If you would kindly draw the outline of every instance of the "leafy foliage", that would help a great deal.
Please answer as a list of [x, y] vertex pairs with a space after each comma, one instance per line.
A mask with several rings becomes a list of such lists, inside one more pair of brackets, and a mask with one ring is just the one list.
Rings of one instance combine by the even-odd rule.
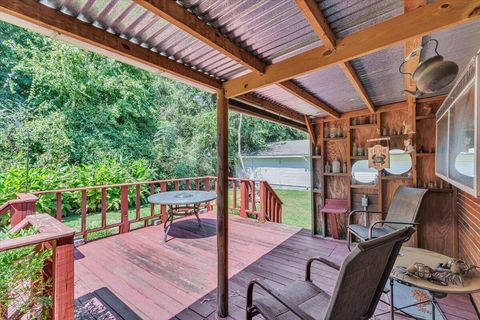
[[[210, 175], [215, 173], [216, 161], [216, 117], [214, 96], [191, 87], [43, 36], [0, 22], [0, 53], [2, 60], [0, 67], [0, 116], [2, 120], [0, 134], [0, 202], [23, 189], [25, 177], [25, 165], [27, 157], [34, 168], [31, 175], [31, 190], [42, 190], [63, 187], [71, 187], [120, 182], [143, 178], [165, 178]], [[265, 147], [266, 143], [286, 139], [304, 138], [304, 134], [288, 128], [251, 117], [244, 117], [241, 131], [243, 152], [249, 152]], [[230, 116], [230, 131], [229, 142], [230, 158], [233, 165], [237, 156], [237, 131], [239, 115], [232, 112]], [[97, 203], [95, 199], [89, 206], [95, 207]], [[72, 206], [76, 204], [77, 199], [72, 199]]]
[[[37, 251], [34, 246], [29, 246], [0, 252], [0, 314], [3, 314], [1, 309], [14, 305], [16, 311], [25, 314], [28, 319], [50, 319], [50, 308], [52, 303], [51, 290], [51, 277], [47, 281], [43, 276], [43, 268], [47, 260], [52, 254], [51, 249], [41, 250]], [[6, 232], [5, 230], [0, 230], [0, 241], [3, 240], [33, 235], [38, 231], [34, 228], [30, 228], [14, 234]]]

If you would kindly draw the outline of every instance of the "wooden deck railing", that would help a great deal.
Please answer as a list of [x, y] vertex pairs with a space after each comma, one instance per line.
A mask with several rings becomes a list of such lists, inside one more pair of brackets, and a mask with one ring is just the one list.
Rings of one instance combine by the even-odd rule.
[[[17, 222], [27, 215], [35, 212], [35, 202], [39, 200], [37, 207], [38, 211], [46, 212], [41, 208], [49, 208], [48, 212], [56, 217], [58, 221], [69, 223], [73, 214], [80, 214], [80, 220], [75, 227], [75, 237], [83, 237], [84, 241], [89, 240], [87, 235], [113, 229], [121, 233], [129, 232], [131, 229], [149, 225], [154, 218], [165, 222], [167, 215], [167, 210], [165, 206], [161, 206], [148, 204], [146, 198], [151, 194], [173, 190], [216, 190], [216, 177], [207, 176], [202, 177], [171, 179], [85, 187], [32, 192], [31, 194], [20, 194], [18, 199], [10, 201], [11, 211], [11, 218]], [[241, 217], [250, 218], [255, 218], [262, 222], [267, 221], [281, 223], [281, 211], [282, 203], [279, 197], [266, 181], [235, 178], [229, 178], [230, 190], [233, 199], [230, 199], [230, 210], [238, 212]], [[213, 210], [212, 203], [206, 203], [206, 210]], [[98, 214], [95, 219], [89, 215], [94, 213]], [[7, 210], [0, 206], [0, 213]], [[113, 216], [114, 212], [117, 212], [117, 216]], [[72, 213], [67, 216], [63, 213]], [[72, 208], [73, 202], [76, 208]]]
[[[52, 256], [46, 260], [43, 270], [43, 277], [48, 284], [46, 295], [52, 295], [52, 305], [50, 313], [50, 318], [54, 320], [69, 320], [74, 318], [74, 249], [73, 244], [74, 234], [74, 230], [66, 226], [47, 214], [36, 214], [34, 215], [28, 215], [14, 226], [10, 232], [14, 233], [24, 228], [35, 227], [39, 232], [32, 235], [4, 240], [0, 242], [0, 252], [17, 249], [25, 247], [34, 246], [36, 252], [48, 249], [52, 249]], [[15, 302], [10, 305], [0, 305], [0, 319], [23, 319], [22, 311], [16, 309]], [[2, 206], [3, 211], [11, 209], [12, 204]], [[37, 285], [34, 283], [25, 285]]]

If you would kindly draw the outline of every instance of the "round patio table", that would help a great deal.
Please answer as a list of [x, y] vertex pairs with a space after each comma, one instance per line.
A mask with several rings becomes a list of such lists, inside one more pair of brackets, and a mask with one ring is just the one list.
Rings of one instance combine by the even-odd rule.
[[164, 223], [164, 243], [166, 241], [175, 216], [181, 216], [183, 217], [191, 215], [195, 215], [197, 219], [200, 228], [203, 228], [199, 217], [199, 213], [201, 204], [211, 201], [216, 199], [216, 193], [208, 191], [188, 190], [183, 191], [171, 191], [154, 194], [148, 197], [148, 201], [152, 204], [165, 205], [169, 208], [167, 209], [168, 216]]

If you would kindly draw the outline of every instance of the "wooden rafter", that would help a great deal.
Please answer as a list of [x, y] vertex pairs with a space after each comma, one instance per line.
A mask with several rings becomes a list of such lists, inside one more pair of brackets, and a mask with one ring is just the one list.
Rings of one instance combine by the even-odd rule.
[[[334, 34], [320, 8], [315, 0], [296, 0], [297, 5], [317, 35], [322, 41], [327, 49], [331, 50], [335, 50], [337, 40]], [[374, 106], [358, 76], [352, 65], [347, 60], [339, 63], [340, 67], [353, 86], [356, 91], [367, 107], [372, 112], [376, 111], [375, 110]]]
[[302, 114], [285, 106], [275, 102], [261, 98], [252, 94], [246, 94], [241, 96], [237, 97], [237, 99], [260, 107], [267, 110], [272, 113], [288, 118], [300, 123], [303, 123], [304, 117]]
[[217, 89], [222, 87], [222, 83], [215, 79], [176, 62], [140, 46], [134, 44], [117, 36], [83, 22], [75, 18], [40, 3], [34, 0], [0, 0], [0, 11], [21, 20], [66, 36], [76, 41], [102, 49], [114, 54], [146, 65], [160, 71], [169, 73], [188, 81], [192, 81], [208, 87], [212, 89]]
[[181, 6], [174, 1], [168, 0], [133, 0], [138, 4], [144, 7], [165, 20], [198, 39], [254, 72], [256, 74], [260, 74], [264, 73], [266, 64], [246, 50], [240, 47], [227, 37], [211, 26], [204, 22]]
[[228, 97], [233, 97], [276, 83], [288, 80], [298, 76], [342, 62], [348, 61], [392, 46], [412, 38], [422, 36], [441, 29], [454, 26], [479, 17], [480, 0], [440, 0], [433, 3], [357, 32], [337, 41], [335, 51], [323, 46], [313, 49], [286, 59], [267, 67], [265, 74], [259, 76], [255, 74], [248, 74], [225, 82], [225, 89]]
[[278, 83], [278, 85], [296, 97], [305, 101], [316, 108], [330, 115], [335, 118], [339, 118], [340, 114], [335, 110], [324, 102], [312, 94], [303, 89], [296, 84], [292, 81], [285, 81]]

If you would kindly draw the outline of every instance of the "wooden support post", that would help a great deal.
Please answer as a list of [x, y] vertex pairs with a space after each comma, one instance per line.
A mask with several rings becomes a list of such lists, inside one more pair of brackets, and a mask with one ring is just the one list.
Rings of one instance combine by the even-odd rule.
[[248, 190], [247, 181], [241, 181], [240, 194], [240, 211], [239, 213], [241, 217], [246, 218], [247, 216], [246, 210], [247, 210], [249, 204], [248, 197]]
[[[160, 209], [161, 211], [161, 219], [162, 223], [165, 223], [167, 219], [167, 209], [165, 205], [161, 205]], [[161, 182], [160, 185], [160, 191], [162, 192], [166, 192], [167, 190], [167, 186], [166, 182]]]
[[57, 192], [56, 195], [56, 216], [57, 220], [62, 221], [62, 194], [61, 192]]
[[217, 313], [218, 317], [223, 318], [228, 316], [228, 101], [225, 95], [224, 89], [217, 90], [217, 183], [217, 272], [218, 281], [217, 288]]
[[[204, 190], [206, 191], [210, 191], [211, 189], [210, 181], [210, 177], [206, 177], [205, 179], [204, 177]], [[207, 210], [210, 211], [212, 210], [212, 206], [211, 202], [208, 202], [206, 208], [207, 206]]]
[[74, 320], [74, 254], [73, 235], [57, 240], [54, 246], [53, 255], [53, 282], [54, 286], [53, 291], [53, 319], [56, 320]]
[[260, 213], [258, 217], [259, 222], [263, 223], [266, 221], [266, 217], [267, 197], [267, 192], [265, 183], [267, 183], [265, 181], [261, 181], [260, 184]]
[[120, 186], [121, 192], [121, 201], [120, 205], [121, 209], [121, 220], [120, 233], [125, 233], [129, 232], [129, 227], [128, 206], [128, 202], [129, 198], [128, 195], [128, 191], [129, 187], [127, 186], [122, 186], [121, 188]]
[[104, 227], [106, 226], [107, 220], [106, 214], [107, 210], [107, 192], [106, 188], [102, 188], [101, 191], [101, 226]]
[[35, 195], [27, 193], [21, 193], [17, 195], [17, 199], [9, 202], [11, 210], [10, 220], [11, 226], [15, 226], [19, 223], [28, 215], [35, 214], [35, 205], [38, 199]]
[[83, 233], [83, 238], [86, 243], [88, 237], [87, 236], [86, 229], [87, 231], [87, 190], [82, 190], [81, 193], [81, 230]]

